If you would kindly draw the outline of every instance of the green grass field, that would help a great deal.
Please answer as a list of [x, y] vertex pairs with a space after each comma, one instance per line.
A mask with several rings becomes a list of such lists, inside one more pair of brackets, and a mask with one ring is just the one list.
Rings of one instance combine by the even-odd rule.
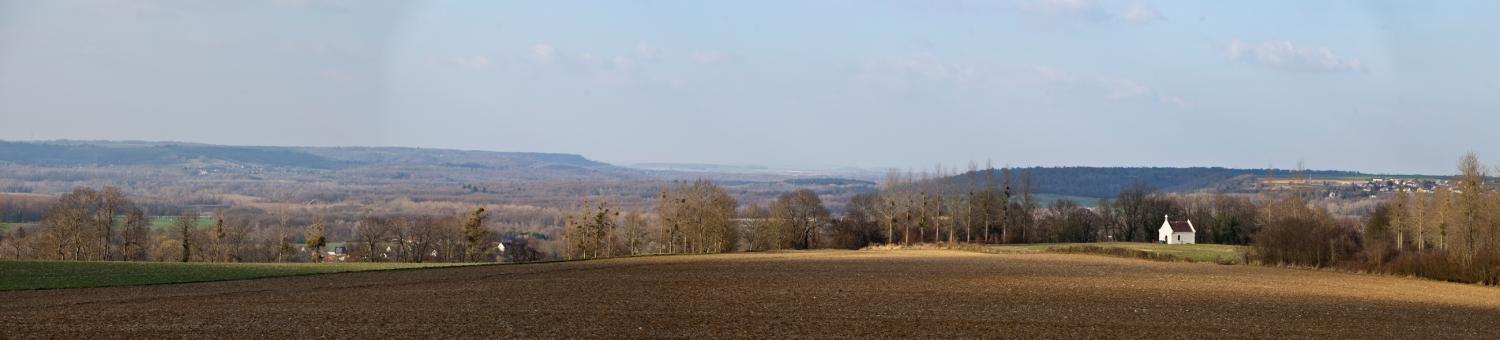
[[[175, 227], [177, 216], [150, 216], [149, 228], [153, 230], [168, 230]], [[204, 229], [211, 228], [215, 222], [212, 216], [206, 216], [198, 219], [194, 225], [196, 229]], [[26, 226], [28, 230], [36, 228], [36, 223], [10, 223], [0, 223], [0, 231], [7, 231], [15, 225], [21, 225]], [[125, 222], [125, 215], [118, 215], [116, 219], [117, 226], [123, 226]]]
[[[173, 228], [175, 225], [177, 218], [176, 216], [151, 216], [150, 227], [153, 230], [161, 230]], [[194, 226], [198, 229], [203, 229], [212, 227], [215, 221], [212, 216], [204, 216], [206, 217], [201, 217], [195, 221]], [[123, 215], [119, 219], [121, 224], [123, 224]]]
[[1115, 242], [1102, 242], [1100, 243], [1060, 243], [1038, 244], [1001, 245], [991, 246], [991, 249], [1002, 252], [1045, 252], [1054, 247], [1087, 246], [1094, 246], [1106, 248], [1118, 248], [1162, 254], [1184, 259], [1203, 262], [1212, 262], [1220, 260], [1236, 262], [1241, 262], [1244, 246], [1212, 244], [1173, 245], [1149, 243]]
[[0, 261], [0, 291], [17, 290], [100, 287], [237, 280], [348, 272], [473, 265], [457, 263], [221, 263], [105, 262], [28, 261]]

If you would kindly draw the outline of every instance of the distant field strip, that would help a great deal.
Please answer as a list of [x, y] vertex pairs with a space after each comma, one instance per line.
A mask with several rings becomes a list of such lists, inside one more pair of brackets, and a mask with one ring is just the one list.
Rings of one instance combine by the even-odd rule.
[[468, 264], [444, 263], [284, 263], [173, 263], [151, 262], [77, 262], [55, 261], [0, 261], [0, 291], [15, 290], [126, 286], [180, 283], [237, 280], [332, 273], [455, 266]]
[[[1148, 243], [1112, 242], [1102, 243], [1054, 243], [1038, 244], [998, 245], [979, 248], [982, 252], [1016, 253], [1037, 252], [1084, 253], [1093, 253], [1131, 257], [1139, 257], [1124, 254], [1135, 252], [1162, 255], [1155, 259], [1180, 260], [1185, 260], [1197, 262], [1223, 262], [1242, 263], [1244, 246], [1212, 244], [1176, 244], [1172, 245]], [[1122, 249], [1130, 252], [1110, 252], [1111, 249]]]

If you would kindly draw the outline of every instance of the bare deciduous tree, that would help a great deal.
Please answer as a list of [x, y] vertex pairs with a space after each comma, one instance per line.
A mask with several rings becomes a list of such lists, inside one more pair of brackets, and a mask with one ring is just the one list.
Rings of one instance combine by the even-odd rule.
[[780, 196], [771, 208], [772, 220], [772, 225], [778, 237], [777, 248], [809, 249], [817, 245], [819, 235], [827, 224], [831, 215], [823, 205], [821, 200], [814, 191], [802, 189]]
[[661, 223], [663, 241], [668, 245], [667, 252], [696, 253], [713, 253], [734, 251], [738, 245], [739, 233], [735, 225], [735, 214], [738, 203], [722, 188], [705, 180], [699, 180], [689, 184], [680, 184], [663, 189], [658, 202], [658, 213]]

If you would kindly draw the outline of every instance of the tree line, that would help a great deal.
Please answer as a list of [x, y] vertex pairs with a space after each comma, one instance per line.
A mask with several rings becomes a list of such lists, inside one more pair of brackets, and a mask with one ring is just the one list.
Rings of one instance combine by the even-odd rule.
[[[250, 262], [321, 262], [327, 259], [370, 262], [447, 262], [532, 261], [544, 259], [538, 239], [529, 233], [494, 233], [487, 210], [480, 208], [459, 215], [379, 215], [371, 211], [354, 220], [334, 220], [318, 217], [301, 224], [285, 211], [267, 214], [236, 212], [223, 209], [202, 213], [185, 209], [173, 218], [152, 217], [115, 187], [93, 188], [81, 187], [62, 195], [47, 207], [40, 223], [30, 226], [15, 224], [0, 229], [0, 258], [90, 261]], [[331, 248], [333, 238], [340, 240], [337, 250]]]
[[1417, 276], [1442, 280], [1500, 285], [1500, 194], [1489, 171], [1472, 152], [1459, 159], [1454, 187], [1432, 190], [1400, 191], [1360, 219], [1330, 217], [1325, 209], [1307, 206], [1294, 198], [1287, 199], [1266, 217], [1277, 222], [1268, 224], [1265, 233], [1256, 236], [1254, 251], [1264, 261], [1279, 264], [1343, 267], [1357, 270]]
[[851, 195], [836, 216], [817, 193], [806, 189], [785, 193], [765, 204], [758, 202], [743, 206], [724, 188], [708, 180], [669, 184], [659, 191], [653, 206], [624, 208], [604, 198], [582, 200], [562, 218], [561, 239], [552, 240], [540, 233], [497, 232], [489, 210], [478, 208], [460, 213], [416, 216], [367, 213], [356, 219], [316, 219], [299, 223], [280, 213], [269, 219], [219, 210], [206, 214], [185, 210], [164, 227], [116, 188], [79, 188], [58, 198], [45, 211], [39, 226], [13, 226], [0, 233], [0, 257], [24, 259], [241, 262], [323, 261], [334, 238], [342, 241], [337, 259], [353, 261], [532, 261], [549, 258], [593, 258], [662, 253], [711, 253], [789, 249], [836, 248], [858, 249], [871, 245], [1109, 242], [1153, 242], [1164, 219], [1195, 221], [1198, 243], [1248, 244], [1247, 259], [1261, 264], [1336, 267], [1419, 276], [1462, 282], [1500, 284], [1500, 195], [1486, 167], [1471, 153], [1461, 160], [1453, 187], [1433, 191], [1399, 192], [1361, 216], [1335, 214], [1307, 194], [1295, 192], [1244, 194], [1170, 194], [1143, 183], [1126, 188], [1091, 208], [1063, 199], [1043, 203], [1029, 171], [970, 164], [967, 172], [939, 167], [931, 172], [890, 172], [878, 192]]
[[1043, 204], [1028, 171], [970, 164], [967, 173], [938, 166], [933, 172], [890, 172], [878, 192], [852, 195], [843, 205], [844, 213], [835, 216], [818, 194], [806, 189], [785, 193], [766, 204], [757, 202], [741, 207], [724, 189], [708, 181], [677, 184], [663, 189], [653, 211], [623, 209], [600, 199], [583, 200], [567, 218], [565, 258], [591, 258], [652, 253], [702, 253], [824, 248], [857, 249], [876, 244], [977, 244], [1121, 241], [1152, 242], [1165, 214], [1198, 221], [1201, 243], [1247, 244], [1255, 230], [1257, 206], [1246, 197], [1217, 194], [1171, 195], [1142, 184], [1126, 189], [1113, 199], [1101, 201], [1098, 207], [1086, 207], [1074, 201], [1061, 199]]

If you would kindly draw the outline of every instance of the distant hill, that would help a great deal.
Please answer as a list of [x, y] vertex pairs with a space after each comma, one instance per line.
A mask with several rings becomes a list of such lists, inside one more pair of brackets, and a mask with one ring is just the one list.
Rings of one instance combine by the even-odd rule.
[[796, 178], [783, 180], [786, 183], [796, 185], [837, 185], [841, 186], [846, 185], [867, 185], [872, 186], [877, 184], [875, 182], [862, 180], [838, 178]]
[[580, 155], [570, 154], [475, 151], [387, 147], [297, 147], [233, 146], [164, 142], [106, 142], [84, 141], [11, 142], [0, 141], [0, 164], [48, 167], [137, 166], [148, 167], [191, 166], [220, 166], [320, 170], [337, 170], [376, 166], [428, 166], [473, 169], [512, 170], [598, 171], [623, 173], [636, 171], [586, 159]]
[[[1109, 198], [1117, 196], [1119, 192], [1140, 182], [1165, 192], [1232, 191], [1259, 177], [1268, 175], [1287, 179], [1294, 175], [1293, 170], [1235, 169], [1215, 167], [1171, 168], [1147, 167], [1035, 167], [1011, 169], [1015, 181], [1014, 190], [1019, 190], [1019, 180], [1022, 173], [1028, 173], [1033, 181], [1034, 193], [1095, 198]], [[1320, 170], [1307, 172], [1311, 178], [1331, 178], [1369, 176], [1358, 172]], [[971, 180], [983, 183], [986, 172], [982, 170], [949, 177], [941, 180], [957, 182], [962, 185]], [[1002, 171], [997, 169], [993, 175], [997, 186], [1002, 180]]]
[[290, 148], [254, 147], [241, 147], [176, 143], [114, 142], [91, 142], [57, 141], [53, 142], [0, 142], [0, 162], [12, 164], [49, 167], [110, 166], [167, 166], [197, 161], [214, 160], [271, 167], [297, 167], [315, 169], [328, 169], [342, 166], [338, 162]]

